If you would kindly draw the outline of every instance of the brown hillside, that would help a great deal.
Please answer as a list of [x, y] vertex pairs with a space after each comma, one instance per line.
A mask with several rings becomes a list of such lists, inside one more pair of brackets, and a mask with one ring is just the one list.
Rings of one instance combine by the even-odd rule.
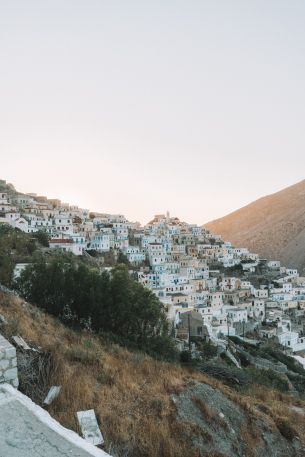
[[89, 333], [72, 331], [63, 326], [60, 322], [20, 299], [0, 292], [0, 312], [7, 322], [0, 330], [8, 339], [17, 334], [23, 336], [29, 344], [40, 348], [40, 352], [18, 352], [20, 388], [40, 405], [50, 385], [62, 385], [62, 390], [49, 409], [50, 414], [66, 426], [79, 432], [75, 415], [78, 410], [94, 408], [106, 442], [104, 447], [114, 457], [279, 457], [283, 455], [290, 457], [303, 456], [305, 449], [305, 431], [304, 401], [289, 395], [257, 386], [242, 394], [203, 374], [177, 365], [157, 361], [140, 353], [133, 353]]
[[236, 246], [245, 247], [269, 259], [281, 260], [284, 265], [298, 268], [302, 271], [305, 266], [305, 179], [303, 181], [274, 194], [262, 198], [222, 218], [212, 221], [205, 225], [210, 231], [217, 234], [221, 234], [224, 239], [230, 241]]

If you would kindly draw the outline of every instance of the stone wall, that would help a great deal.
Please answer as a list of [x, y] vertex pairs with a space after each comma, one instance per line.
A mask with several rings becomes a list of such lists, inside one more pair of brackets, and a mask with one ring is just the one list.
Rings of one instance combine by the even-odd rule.
[[0, 334], [0, 383], [10, 383], [13, 387], [18, 388], [19, 383], [18, 378], [17, 364], [16, 351], [15, 347], [13, 346]]

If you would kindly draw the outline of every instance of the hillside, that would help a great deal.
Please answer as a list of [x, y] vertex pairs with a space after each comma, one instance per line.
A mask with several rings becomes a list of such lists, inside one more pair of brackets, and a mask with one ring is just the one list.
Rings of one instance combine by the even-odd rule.
[[262, 198], [222, 218], [210, 222], [204, 225], [207, 229], [214, 233], [221, 234], [224, 239], [232, 242], [232, 244], [249, 248], [249, 250], [269, 259], [280, 260], [284, 265], [297, 268], [301, 271], [304, 270], [305, 263], [305, 180], [274, 194]]
[[16, 334], [23, 336], [33, 347], [39, 348], [39, 352], [18, 352], [20, 389], [37, 403], [42, 405], [42, 400], [51, 385], [62, 385], [61, 393], [49, 408], [49, 413], [63, 425], [78, 432], [75, 413], [79, 410], [94, 408], [105, 439], [105, 450], [115, 457], [223, 457], [236, 457], [241, 456], [256, 457], [297, 456], [304, 455], [305, 437], [304, 401], [297, 396], [255, 385], [245, 391], [238, 391], [207, 375], [183, 366], [157, 361], [139, 352], [132, 352], [84, 331], [77, 332], [67, 328], [57, 320], [15, 296], [0, 292], [0, 314], [8, 321], [0, 326], [0, 331], [9, 339]]

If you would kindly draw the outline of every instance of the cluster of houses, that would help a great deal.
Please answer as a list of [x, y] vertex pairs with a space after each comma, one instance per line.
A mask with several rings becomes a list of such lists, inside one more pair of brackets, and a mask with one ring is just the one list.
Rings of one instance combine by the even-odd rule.
[[117, 249], [122, 250], [128, 247], [129, 243], [128, 236], [128, 230], [140, 225], [136, 223], [129, 223], [123, 215], [115, 215], [91, 213], [86, 209], [82, 209], [76, 206], [72, 206], [57, 199], [48, 199], [47, 197], [34, 194], [23, 194], [7, 192], [0, 192], [0, 223], [6, 223], [26, 233], [35, 233], [41, 231], [46, 232], [50, 237], [50, 248], [70, 252], [76, 255], [83, 255], [85, 250], [95, 250], [99, 252], [107, 252], [113, 249]]
[[305, 278], [300, 277], [297, 270], [284, 267], [277, 261], [268, 261], [251, 252], [246, 248], [235, 248], [228, 242], [223, 242], [220, 236], [212, 234], [202, 227], [181, 222], [176, 218], [170, 218], [169, 214], [157, 216], [148, 224], [134, 235], [139, 253], [145, 254], [150, 266], [137, 272], [139, 281], [154, 292], [166, 308], [169, 320], [173, 323], [175, 335], [178, 339], [186, 340], [191, 337], [218, 340], [224, 336], [243, 335], [247, 332], [255, 332], [256, 338], [271, 338], [291, 352], [305, 352]]
[[252, 331], [260, 339], [272, 339], [291, 352], [300, 353], [305, 350], [305, 277], [300, 277], [297, 270], [284, 267], [277, 261], [268, 261], [251, 252], [246, 248], [236, 248], [198, 225], [185, 223], [168, 215], [158, 215], [145, 226], [127, 221], [123, 215], [113, 215], [96, 213], [38, 195], [0, 192], [0, 222], [29, 233], [44, 231], [50, 235], [50, 249], [58, 249], [80, 255], [94, 250], [101, 254], [112, 251], [124, 253], [140, 283], [151, 290], [163, 304], [177, 341], [188, 341], [190, 337], [217, 340], [228, 335], [243, 335]]

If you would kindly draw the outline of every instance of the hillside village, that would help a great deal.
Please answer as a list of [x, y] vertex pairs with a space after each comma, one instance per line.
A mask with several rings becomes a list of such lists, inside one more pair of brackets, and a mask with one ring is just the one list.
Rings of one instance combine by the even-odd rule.
[[[77, 256], [99, 255], [111, 252], [117, 257], [121, 252], [127, 260], [129, 267], [143, 285], [153, 291], [164, 305], [177, 345], [181, 350], [191, 346], [190, 341], [203, 340], [225, 345], [227, 336], [244, 338], [246, 334], [256, 341], [267, 339], [279, 344], [286, 352], [301, 355], [305, 352], [305, 277], [300, 277], [296, 269], [285, 268], [279, 261], [264, 259], [242, 247], [237, 248], [222, 240], [220, 235], [213, 235], [206, 229], [194, 224], [189, 224], [169, 215], [157, 215], [145, 226], [127, 221], [123, 215], [96, 213], [35, 194], [23, 194], [16, 191], [12, 185], [0, 180], [0, 224], [8, 225], [25, 233], [47, 232], [49, 239], [49, 249], [70, 252]], [[19, 276], [27, 264], [16, 264], [15, 276]], [[303, 363], [302, 357], [296, 357]]]

